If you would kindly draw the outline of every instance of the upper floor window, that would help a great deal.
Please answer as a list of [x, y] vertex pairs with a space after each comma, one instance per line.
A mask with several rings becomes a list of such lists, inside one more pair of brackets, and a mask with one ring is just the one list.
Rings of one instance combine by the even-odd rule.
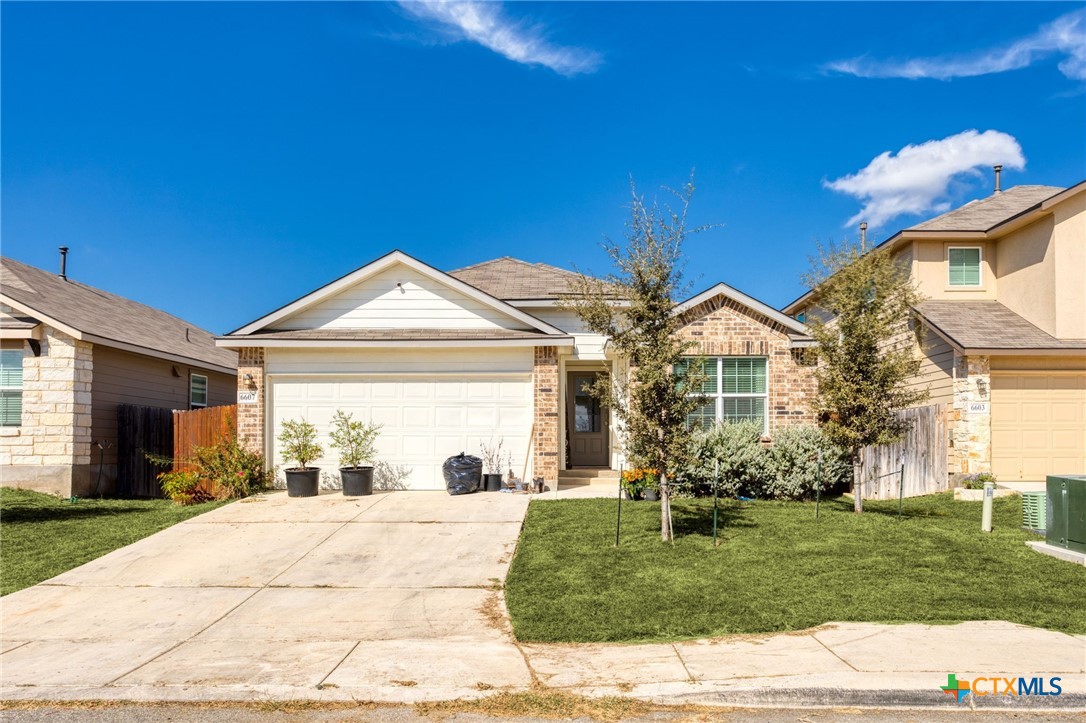
[[22, 400], [23, 388], [23, 369], [22, 365], [23, 353], [22, 349], [1, 349], [0, 354], [0, 426], [7, 426], [16, 427], [21, 425]]
[[949, 247], [948, 252], [949, 285], [953, 287], [981, 287], [981, 273], [982, 251], [980, 247]]
[[208, 376], [197, 374], [190, 374], [190, 407], [193, 409], [203, 408], [207, 407], [208, 401]]
[[[761, 425], [764, 433], [768, 432], [768, 418], [767, 414], [768, 390], [767, 359], [763, 357], [707, 357], [701, 359], [701, 371], [704, 381], [700, 388], [691, 390], [691, 395], [704, 397], [704, 403], [688, 417], [687, 423], [692, 427], [706, 428], [718, 422], [754, 421]], [[676, 372], [680, 377], [686, 374], [695, 360], [691, 360], [677, 366]]]

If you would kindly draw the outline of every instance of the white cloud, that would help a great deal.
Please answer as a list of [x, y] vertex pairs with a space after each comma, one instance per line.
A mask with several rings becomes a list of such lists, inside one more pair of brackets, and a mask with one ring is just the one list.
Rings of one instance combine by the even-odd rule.
[[1054, 55], [1063, 57], [1057, 67], [1068, 78], [1086, 81], [1086, 10], [1078, 10], [1064, 15], [1041, 27], [1033, 34], [1015, 41], [1005, 47], [992, 48], [973, 53], [901, 60], [870, 60], [866, 56], [827, 64], [823, 69], [868, 78], [947, 79], [978, 76], [1020, 69]]
[[416, 17], [435, 23], [458, 39], [473, 41], [515, 62], [542, 65], [566, 76], [595, 71], [601, 63], [601, 57], [594, 51], [552, 44], [546, 37], [545, 28], [508, 18], [500, 3], [480, 1], [450, 2], [442, 0], [401, 0], [400, 6]]
[[1012, 135], [992, 130], [980, 133], [973, 129], [939, 140], [930, 140], [917, 145], [907, 145], [894, 154], [890, 151], [883, 152], [858, 172], [830, 181], [823, 181], [824, 187], [855, 197], [863, 202], [863, 209], [845, 223], [850, 226], [864, 220], [874, 227], [881, 226], [891, 219], [904, 214], [942, 213], [950, 209], [948, 190], [952, 181], [963, 175], [982, 176], [978, 168], [1000, 164], [1009, 169], [1024, 169], [1025, 161], [1020, 145]]

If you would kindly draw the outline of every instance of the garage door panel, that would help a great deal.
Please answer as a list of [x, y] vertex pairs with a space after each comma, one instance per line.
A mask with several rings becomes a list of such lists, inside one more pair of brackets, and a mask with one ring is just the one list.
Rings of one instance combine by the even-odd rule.
[[376, 444], [380, 476], [394, 484], [419, 489], [444, 489], [441, 466], [445, 458], [462, 452], [478, 455], [481, 441], [492, 444], [502, 437], [504, 450], [512, 451], [514, 469], [524, 468], [532, 417], [531, 374], [493, 376], [482, 373], [452, 377], [437, 375], [432, 379], [413, 377], [333, 377], [326, 379], [269, 376], [269, 410], [276, 463], [283, 464], [275, 438], [281, 419], [304, 417], [318, 426], [320, 443], [325, 447], [325, 458], [313, 463], [334, 477], [338, 462], [328, 440], [331, 419], [338, 408], [352, 414], [354, 419], [383, 425]]
[[991, 380], [992, 446], [992, 463], [995, 474], [1000, 480], [1042, 480], [1050, 474], [1086, 471], [1086, 373], [994, 373]]
[[449, 381], [439, 381], [434, 383], [434, 399], [441, 400], [460, 399], [463, 395], [463, 385], [461, 382]]
[[432, 428], [434, 425], [434, 410], [430, 407], [423, 407], [411, 406], [409, 407], [404, 407], [402, 413], [402, 424], [405, 429], [422, 428]]
[[1084, 410], [1083, 405], [1072, 402], [1064, 401], [1058, 401], [1052, 403], [1052, 421], [1058, 423], [1073, 423], [1082, 422]]
[[453, 407], [442, 407], [440, 406], [435, 408], [435, 426], [439, 428], [452, 429], [458, 429], [463, 428], [466, 424], [467, 411], [463, 406]]

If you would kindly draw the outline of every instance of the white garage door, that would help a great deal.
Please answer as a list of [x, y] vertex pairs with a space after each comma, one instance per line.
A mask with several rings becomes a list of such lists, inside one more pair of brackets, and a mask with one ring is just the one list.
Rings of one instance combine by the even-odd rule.
[[462, 451], [480, 456], [480, 443], [503, 441], [503, 449], [513, 454], [513, 469], [521, 476], [528, 450], [532, 413], [532, 376], [523, 374], [479, 374], [452, 376], [431, 376], [270, 377], [270, 415], [275, 463], [286, 467], [277, 438], [281, 420], [303, 417], [317, 426], [326, 455], [314, 465], [338, 478], [338, 461], [328, 443], [329, 422], [338, 408], [354, 414], [354, 418], [383, 424], [378, 443], [378, 483], [415, 489], [445, 489], [440, 466], [445, 459]]
[[1043, 480], [1050, 474], [1086, 474], [1086, 374], [1078, 373], [1030, 374], [993, 372], [991, 384], [992, 444], [992, 469], [999, 480]]

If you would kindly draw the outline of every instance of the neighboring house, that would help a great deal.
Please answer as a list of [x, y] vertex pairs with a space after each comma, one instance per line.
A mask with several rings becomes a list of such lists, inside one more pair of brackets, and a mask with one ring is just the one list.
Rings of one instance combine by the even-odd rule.
[[66, 496], [91, 494], [96, 489], [101, 465], [101, 493], [114, 491], [117, 472], [117, 410], [119, 403], [187, 410], [191, 408], [234, 403], [236, 392], [236, 353], [215, 346], [212, 334], [167, 313], [8, 258], [0, 258], [0, 481], [4, 485], [38, 490]]
[[[951, 475], [992, 471], [1001, 482], [1043, 480], [1048, 474], [1086, 473], [1086, 185], [1086, 181], [1066, 189], [1046, 186], [1017, 186], [898, 232], [880, 245], [891, 249], [908, 268], [926, 299], [915, 311], [925, 327], [922, 374], [913, 383], [930, 388], [930, 402], [948, 404], [949, 451], [948, 470]], [[809, 292], [783, 309], [801, 319], [816, 310], [816, 300]]]
[[[577, 315], [556, 305], [578, 275], [552, 266], [503, 258], [445, 273], [397, 250], [217, 340], [219, 345], [239, 351], [239, 435], [250, 448], [265, 451], [274, 464], [285, 464], [277, 438], [283, 419], [303, 417], [318, 426], [326, 456], [315, 463], [333, 476], [339, 464], [327, 444], [328, 423], [337, 408], [383, 425], [378, 442], [381, 483], [420, 489], [443, 489], [441, 466], [445, 459], [462, 451], [478, 455], [480, 443], [501, 438], [514, 474], [554, 485], [563, 469], [616, 469], [624, 461], [611, 414], [582, 391], [584, 384], [605, 373], [625, 374], [625, 363], [609, 350], [606, 339], [586, 330]], [[707, 357], [716, 383], [711, 399], [693, 421], [712, 419], [755, 419], [771, 434], [782, 425], [812, 420], [806, 404], [815, 383], [802, 348], [812, 343], [801, 323], [721, 283], [675, 307], [685, 322], [681, 332]]]

